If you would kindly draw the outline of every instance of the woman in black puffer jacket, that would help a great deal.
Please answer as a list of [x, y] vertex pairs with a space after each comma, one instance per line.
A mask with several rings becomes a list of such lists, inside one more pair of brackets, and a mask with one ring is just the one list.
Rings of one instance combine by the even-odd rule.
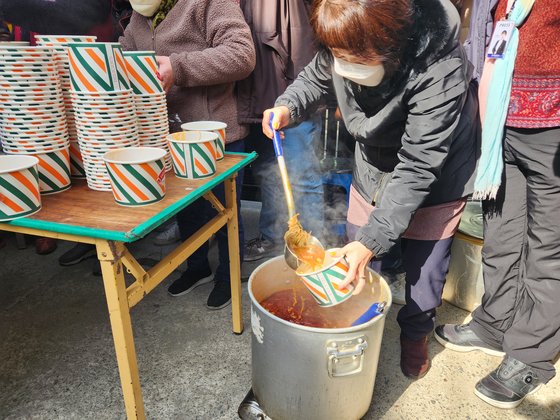
[[365, 284], [364, 270], [372, 257], [380, 258], [401, 238], [406, 279], [406, 305], [399, 311], [398, 320], [401, 327], [401, 369], [406, 376], [421, 378], [430, 367], [427, 349], [428, 336], [434, 328], [435, 310], [441, 303], [441, 295], [448, 266], [452, 238], [458, 226], [467, 196], [472, 193], [473, 177], [479, 151], [479, 124], [476, 86], [470, 83], [472, 69], [459, 42], [460, 18], [454, 5], [447, 0], [319, 0], [313, 4], [312, 22], [317, 38], [325, 46], [276, 102], [275, 107], [264, 112], [263, 130], [270, 138], [272, 134], [268, 126], [271, 111], [275, 115], [273, 123], [280, 129], [308, 116], [331, 93], [335, 94], [346, 126], [357, 142], [348, 216], [348, 234], [352, 241], [341, 250], [351, 264], [346, 283], [355, 282], [357, 294]]

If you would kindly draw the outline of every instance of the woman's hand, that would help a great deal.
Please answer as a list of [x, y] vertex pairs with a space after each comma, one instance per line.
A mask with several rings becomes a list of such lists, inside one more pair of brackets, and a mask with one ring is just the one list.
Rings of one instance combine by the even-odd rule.
[[169, 56], [156, 56], [158, 67], [158, 78], [162, 81], [162, 85], [165, 92], [168, 92], [174, 83], [174, 75]]
[[365, 275], [368, 264], [371, 259], [374, 255], [373, 252], [357, 241], [353, 241], [348, 244], [339, 250], [336, 255], [337, 257], [341, 256], [345, 256], [349, 265], [349, 269], [346, 277], [340, 287], [345, 287], [354, 282], [355, 289], [354, 287], [353, 296], [358, 294], [364, 289], [366, 277]]
[[288, 107], [284, 106], [280, 106], [264, 110], [263, 115], [262, 126], [263, 132], [268, 138], [272, 139], [273, 133], [270, 127], [270, 119], [271, 113], [274, 113], [274, 118], [272, 122], [275, 130], [279, 130], [284, 127], [289, 123], [290, 113]]

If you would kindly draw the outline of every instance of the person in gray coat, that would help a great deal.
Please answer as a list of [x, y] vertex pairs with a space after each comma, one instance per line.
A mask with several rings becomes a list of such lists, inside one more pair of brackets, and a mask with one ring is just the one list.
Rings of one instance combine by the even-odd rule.
[[406, 278], [406, 303], [399, 312], [398, 319], [401, 329], [401, 369], [407, 377], [420, 378], [430, 369], [427, 343], [434, 326], [436, 309], [441, 303], [441, 295], [449, 262], [451, 243], [468, 196], [473, 191], [473, 177], [480, 147], [480, 128], [475, 84], [471, 84], [472, 68], [459, 41], [460, 17], [455, 7], [449, 0], [373, 0], [356, 2], [348, 0], [320, 0], [313, 3], [311, 21], [317, 38], [324, 47], [276, 101], [275, 107], [264, 112], [262, 126], [265, 134], [271, 138], [270, 115], [274, 113], [273, 125], [278, 129], [290, 126], [308, 115], [331, 93], [336, 95], [344, 123], [357, 142], [347, 223], [347, 232], [351, 242], [341, 249], [340, 254], [345, 255], [350, 265], [346, 283], [355, 282], [355, 294], [360, 293], [365, 283], [364, 271], [372, 258], [381, 258], [401, 237]]

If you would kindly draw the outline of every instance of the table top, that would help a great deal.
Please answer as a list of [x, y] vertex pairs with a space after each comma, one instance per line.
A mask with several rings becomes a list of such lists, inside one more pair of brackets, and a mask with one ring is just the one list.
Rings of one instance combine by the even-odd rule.
[[125, 242], [133, 242], [140, 239], [194, 201], [236, 173], [256, 158], [256, 152], [248, 153], [226, 153], [225, 158], [217, 163], [217, 171], [214, 176], [200, 180], [190, 180], [177, 178], [172, 171], [166, 174], [166, 194], [163, 200], [146, 206], [134, 207], [121, 206], [114, 201], [112, 192], [102, 192], [89, 189], [85, 180], [73, 179], [72, 188], [59, 194], [41, 195], [42, 207], [39, 212], [28, 217], [14, 220], [6, 223], [17, 226], [55, 232]]

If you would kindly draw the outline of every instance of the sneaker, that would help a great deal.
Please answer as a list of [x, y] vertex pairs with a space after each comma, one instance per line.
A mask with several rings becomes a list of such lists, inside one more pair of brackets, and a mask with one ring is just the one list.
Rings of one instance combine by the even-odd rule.
[[95, 245], [81, 243], [77, 243], [74, 247], [60, 256], [58, 261], [61, 266], [69, 266], [77, 264], [82, 261], [89, 258], [96, 256], [96, 249]]
[[231, 301], [231, 290], [229, 281], [216, 281], [214, 287], [209, 296], [207, 302], [207, 307], [212, 310], [216, 310], [221, 309], [230, 305]]
[[474, 391], [475, 395], [494, 407], [505, 409], [509, 409], [517, 407], [524, 400], [526, 396], [534, 392], [540, 387], [541, 383], [537, 375], [531, 367], [507, 355], [500, 365], [492, 372], [477, 383]]
[[419, 379], [426, 375], [431, 366], [431, 363], [428, 352], [428, 343], [429, 337], [427, 336], [419, 340], [412, 340], [406, 337], [401, 333], [400, 337], [401, 349], [401, 356], [400, 365], [402, 373], [407, 377], [413, 379]]
[[170, 224], [168, 228], [156, 236], [153, 243], [157, 246], [164, 246], [173, 244], [180, 241], [180, 234], [178, 224], [175, 222]]
[[244, 261], [250, 262], [258, 260], [264, 258], [276, 256], [282, 254], [282, 248], [276, 245], [271, 241], [260, 236], [253, 239], [246, 243], [244, 253]]
[[209, 268], [206, 270], [201, 270], [203, 271], [188, 269], [182, 274], [180, 278], [176, 280], [169, 286], [168, 291], [170, 295], [176, 297], [181, 296], [190, 292], [196, 288], [202, 285], [209, 283], [212, 279], [212, 273]]
[[501, 349], [493, 347], [480, 339], [472, 330], [469, 324], [464, 324], [460, 325], [454, 324], [439, 325], [435, 329], [435, 337], [438, 342], [446, 348], [460, 352], [468, 352], [478, 350], [493, 356], [503, 357], [505, 354]]

